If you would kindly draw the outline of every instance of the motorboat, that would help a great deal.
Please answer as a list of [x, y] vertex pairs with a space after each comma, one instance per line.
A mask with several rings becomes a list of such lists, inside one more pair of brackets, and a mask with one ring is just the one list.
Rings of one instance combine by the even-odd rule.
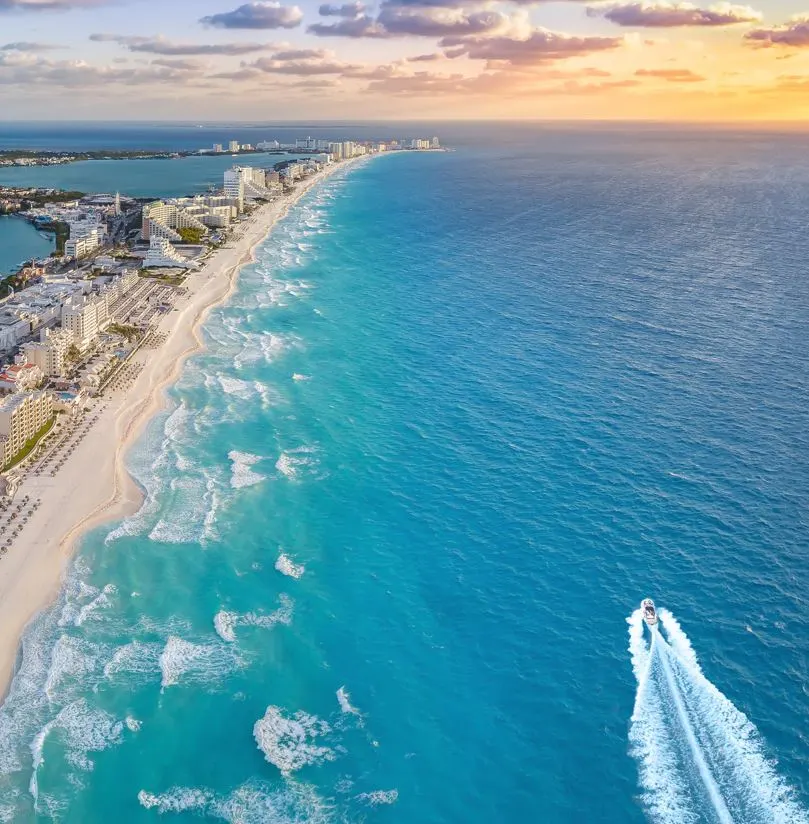
[[655, 605], [652, 599], [646, 598], [642, 600], [640, 607], [643, 619], [650, 628], [654, 627], [657, 623], [658, 619]]

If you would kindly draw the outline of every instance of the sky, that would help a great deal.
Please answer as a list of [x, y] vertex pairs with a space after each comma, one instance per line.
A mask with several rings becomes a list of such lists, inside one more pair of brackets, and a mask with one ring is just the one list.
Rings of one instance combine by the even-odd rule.
[[0, 0], [0, 119], [202, 120], [509, 119], [611, 119], [693, 121], [801, 121], [809, 119], [809, 0], [769, 0], [751, 5], [650, 0], [507, 0], [383, 0], [379, 3], [255, 2], [225, 0]]

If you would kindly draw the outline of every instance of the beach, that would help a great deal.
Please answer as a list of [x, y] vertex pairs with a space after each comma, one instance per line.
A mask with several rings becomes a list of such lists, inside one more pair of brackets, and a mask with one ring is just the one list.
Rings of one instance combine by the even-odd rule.
[[199, 271], [191, 273], [184, 285], [190, 291], [159, 322], [155, 331], [167, 337], [157, 349], [140, 350], [132, 360], [143, 368], [128, 388], [105, 395], [92, 429], [79, 443], [54, 478], [28, 473], [18, 488], [15, 501], [27, 495], [42, 502], [0, 563], [0, 624], [4, 629], [0, 643], [0, 694], [5, 694], [13, 673], [21, 635], [28, 621], [57, 595], [65, 568], [81, 535], [103, 522], [123, 518], [140, 508], [142, 492], [125, 469], [126, 452], [154, 414], [164, 407], [164, 390], [176, 379], [186, 359], [204, 346], [199, 330], [210, 310], [232, 294], [241, 267], [253, 260], [255, 247], [265, 239], [274, 226], [303, 195], [338, 169], [346, 169], [351, 160], [327, 167], [298, 185], [294, 192], [258, 208], [238, 228], [239, 236], [214, 253]]

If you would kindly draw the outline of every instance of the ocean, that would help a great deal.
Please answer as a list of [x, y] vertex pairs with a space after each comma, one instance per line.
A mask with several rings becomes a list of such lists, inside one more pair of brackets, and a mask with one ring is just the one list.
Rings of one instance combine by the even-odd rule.
[[[806, 674], [809, 651], [802, 620], [809, 580], [805, 526], [809, 486], [809, 366], [805, 345], [809, 300], [806, 276], [809, 166], [801, 137], [771, 133], [479, 126], [457, 127], [457, 152], [377, 157], [333, 176], [294, 207], [243, 271], [236, 292], [204, 325], [207, 349], [187, 362], [164, 413], [154, 419], [127, 459], [147, 498], [139, 513], [86, 535], [57, 603], [34, 620], [25, 634], [17, 675], [0, 713], [0, 820], [18, 822], [192, 821], [421, 824], [783, 822], [809, 822]], [[648, 595], [661, 607], [661, 631], [644, 630], [636, 607]]]

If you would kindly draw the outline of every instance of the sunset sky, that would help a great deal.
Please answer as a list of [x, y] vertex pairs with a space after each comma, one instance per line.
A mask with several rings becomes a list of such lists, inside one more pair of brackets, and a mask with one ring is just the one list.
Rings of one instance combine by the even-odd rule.
[[522, 118], [693, 120], [803, 120], [809, 118], [809, 7], [783, 0], [752, 5], [675, 3], [625, 0], [613, 2], [562, 2], [443, 0], [389, 0], [376, 4], [325, 4], [200, 0], [194, 3], [151, 0], [0, 0], [0, 119], [248, 119], [256, 121], [311, 119]]

